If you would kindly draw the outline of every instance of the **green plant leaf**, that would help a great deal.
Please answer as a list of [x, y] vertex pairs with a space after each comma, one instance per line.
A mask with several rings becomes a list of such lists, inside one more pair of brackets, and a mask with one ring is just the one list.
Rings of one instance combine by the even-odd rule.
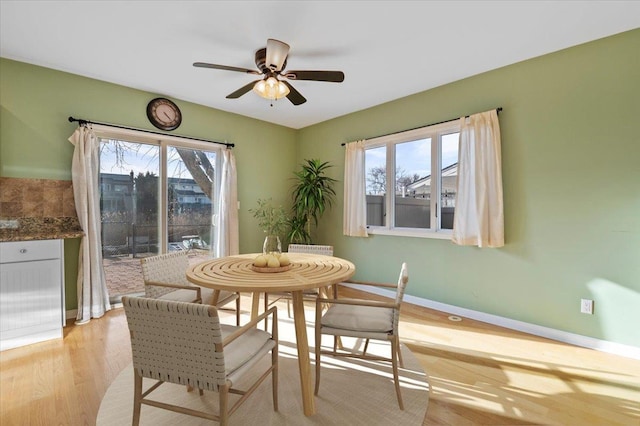
[[[319, 219], [323, 215], [327, 208], [332, 206], [336, 194], [333, 187], [336, 180], [326, 175], [327, 169], [333, 166], [328, 162], [322, 162], [317, 159], [307, 159], [301, 166], [301, 170], [294, 172], [296, 182], [292, 192], [293, 202], [292, 213], [298, 220], [297, 224], [302, 223], [306, 226], [306, 237], [310, 242], [312, 218], [315, 226], [317, 227]], [[301, 238], [299, 234], [296, 237]]]
[[288, 219], [284, 209], [282, 206], [274, 207], [273, 204], [272, 199], [263, 200], [262, 198], [257, 200], [258, 207], [254, 209], [249, 210], [258, 221], [258, 225], [263, 231], [269, 235], [282, 235], [286, 230], [288, 223]]

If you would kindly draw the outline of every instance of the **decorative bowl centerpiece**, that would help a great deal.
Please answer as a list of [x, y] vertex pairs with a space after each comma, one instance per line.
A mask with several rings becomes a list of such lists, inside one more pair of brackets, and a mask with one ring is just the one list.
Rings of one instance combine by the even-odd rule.
[[282, 253], [280, 254], [262, 254], [257, 256], [252, 262], [251, 269], [257, 272], [268, 273], [284, 272], [291, 269], [292, 265], [286, 253]]

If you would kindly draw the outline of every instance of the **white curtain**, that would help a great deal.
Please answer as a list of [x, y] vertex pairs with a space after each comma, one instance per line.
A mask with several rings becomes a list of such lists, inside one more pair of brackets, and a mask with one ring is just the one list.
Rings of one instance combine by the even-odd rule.
[[501, 166], [501, 146], [500, 131], [497, 110], [493, 110], [460, 118], [459, 156], [457, 192], [452, 241], [456, 244], [483, 247], [504, 247], [504, 230], [503, 197]]
[[85, 234], [81, 240], [78, 264], [77, 294], [78, 304], [76, 324], [82, 324], [87, 322], [92, 318], [99, 318], [111, 309], [104, 271], [102, 265], [101, 230], [98, 175], [99, 171], [99, 141], [91, 128], [80, 125], [68, 140], [75, 146], [72, 161], [72, 178], [75, 203], [79, 222]]
[[355, 142], [347, 143], [345, 147], [345, 161], [344, 194], [343, 234], [348, 236], [363, 237], [368, 237], [366, 226], [366, 198], [365, 187], [366, 183], [365, 168], [365, 141], [361, 140]]
[[217, 245], [216, 251], [218, 257], [239, 254], [239, 237], [238, 214], [237, 181], [237, 176], [235, 158], [231, 149], [226, 149], [223, 153], [223, 160], [221, 184], [218, 213], [216, 225], [217, 239], [216, 237]]

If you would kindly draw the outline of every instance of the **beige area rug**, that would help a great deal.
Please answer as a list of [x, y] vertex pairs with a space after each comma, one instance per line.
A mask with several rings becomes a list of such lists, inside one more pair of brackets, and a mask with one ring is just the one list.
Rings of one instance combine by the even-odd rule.
[[[397, 402], [390, 363], [344, 358], [336, 358], [323, 354], [321, 361], [322, 365], [320, 390], [316, 399], [316, 415], [307, 417], [303, 414], [298, 367], [294, 337], [293, 321], [281, 312], [279, 317], [280, 351], [279, 364], [279, 411], [274, 413], [271, 394], [271, 378], [267, 379], [238, 409], [230, 418], [230, 425], [422, 425], [426, 414], [429, 396], [429, 386], [427, 377], [418, 361], [406, 346], [401, 347], [404, 365], [400, 370], [401, 389], [405, 410], [400, 410]], [[98, 426], [131, 425], [133, 397], [133, 366], [128, 366], [118, 376], [110, 386], [101, 403], [96, 422]], [[197, 391], [187, 392], [184, 386], [165, 383], [148, 396], [157, 400], [186, 406], [193, 409], [217, 412], [218, 394], [214, 392], [205, 392], [201, 398]], [[141, 425], [179, 425], [183, 426], [210, 425], [211, 421], [144, 405], [141, 411]], [[368, 352], [388, 355], [390, 350], [388, 343], [370, 341]], [[343, 339], [344, 347], [359, 348], [363, 342], [355, 339]], [[323, 346], [329, 349], [333, 341], [330, 336], [323, 336]], [[310, 344], [313, 345], [313, 324], [307, 328]], [[150, 387], [154, 381], [145, 378], [143, 382], [144, 389]], [[230, 404], [238, 397], [232, 394]], [[269, 360], [267, 355], [264, 366], [268, 365]], [[315, 367], [312, 354], [312, 372]], [[307, 318], [311, 317], [311, 312], [307, 312]], [[254, 371], [259, 373], [261, 366]]]

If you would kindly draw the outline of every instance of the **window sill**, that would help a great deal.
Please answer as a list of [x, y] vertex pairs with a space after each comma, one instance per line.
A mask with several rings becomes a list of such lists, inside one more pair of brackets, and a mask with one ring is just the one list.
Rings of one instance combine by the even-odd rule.
[[404, 237], [427, 238], [434, 239], [451, 240], [452, 236], [452, 231], [448, 230], [435, 231], [414, 229], [391, 229], [375, 227], [366, 228], [369, 235], [382, 235]]

